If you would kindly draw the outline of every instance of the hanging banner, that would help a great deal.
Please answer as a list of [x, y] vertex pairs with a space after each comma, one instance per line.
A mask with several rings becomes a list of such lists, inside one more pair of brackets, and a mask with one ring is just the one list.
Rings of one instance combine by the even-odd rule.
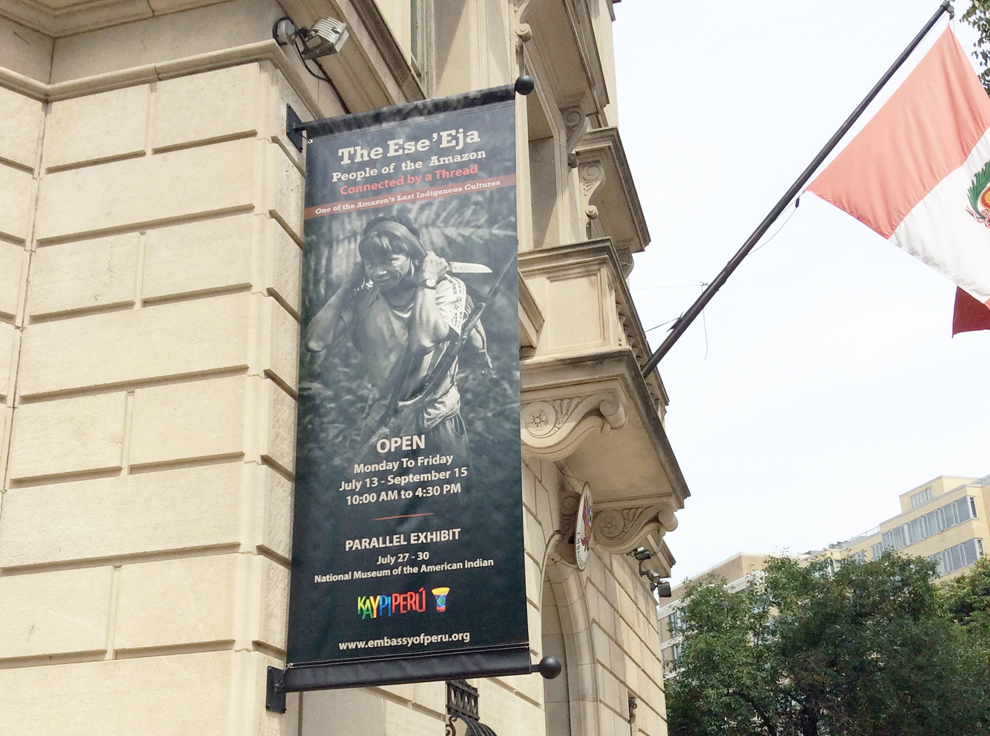
[[527, 631], [521, 493], [514, 100], [508, 87], [322, 121], [308, 126], [306, 213], [293, 547], [286, 690], [354, 686], [529, 672], [530, 660]]

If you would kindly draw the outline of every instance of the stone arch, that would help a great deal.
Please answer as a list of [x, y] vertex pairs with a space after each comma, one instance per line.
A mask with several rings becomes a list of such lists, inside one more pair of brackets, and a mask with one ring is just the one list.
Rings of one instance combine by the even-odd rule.
[[554, 680], [544, 680], [544, 689], [547, 736], [598, 736], [599, 730], [597, 711], [598, 698], [594, 648], [591, 632], [591, 621], [584, 591], [585, 578], [576, 568], [561, 561], [549, 552], [544, 562], [543, 588], [541, 594], [541, 610], [542, 656], [557, 656], [563, 666], [561, 675]]

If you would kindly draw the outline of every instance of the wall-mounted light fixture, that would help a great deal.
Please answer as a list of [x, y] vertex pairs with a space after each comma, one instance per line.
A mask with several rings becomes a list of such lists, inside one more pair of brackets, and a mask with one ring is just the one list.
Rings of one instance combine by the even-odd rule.
[[664, 581], [659, 573], [652, 570], [644, 570], [644, 563], [648, 560], [652, 558], [652, 552], [646, 547], [642, 546], [634, 549], [627, 554], [639, 562], [639, 575], [647, 577], [650, 583], [651, 591], [655, 592], [661, 598], [667, 598], [671, 597], [671, 587], [669, 581]]
[[303, 60], [308, 61], [340, 52], [349, 37], [349, 33], [344, 22], [331, 18], [323, 18], [314, 22], [310, 28], [296, 26], [289, 17], [281, 17], [273, 25], [273, 37], [280, 46], [294, 44]]

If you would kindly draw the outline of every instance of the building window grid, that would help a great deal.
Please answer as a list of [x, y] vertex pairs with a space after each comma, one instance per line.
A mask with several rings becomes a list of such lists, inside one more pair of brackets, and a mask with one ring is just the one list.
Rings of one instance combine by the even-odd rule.
[[937, 565], [937, 575], [942, 576], [971, 565], [984, 555], [984, 549], [983, 540], [979, 538], [974, 538], [949, 548], [927, 558], [935, 561]]
[[881, 543], [873, 546], [873, 556], [875, 560], [887, 550], [898, 550], [918, 542], [971, 519], [977, 518], [975, 498], [966, 496], [907, 523], [883, 533]]
[[928, 487], [922, 491], [913, 495], [911, 498], [911, 509], [916, 508], [930, 501], [933, 497], [932, 487]]

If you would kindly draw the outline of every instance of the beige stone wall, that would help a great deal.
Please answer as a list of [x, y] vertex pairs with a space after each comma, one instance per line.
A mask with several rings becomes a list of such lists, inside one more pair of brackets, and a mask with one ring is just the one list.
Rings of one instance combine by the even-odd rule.
[[285, 141], [279, 113], [288, 99], [303, 108], [271, 62], [253, 62], [44, 103], [0, 88], [0, 370], [0, 401], [3, 407], [3, 492], [0, 523], [0, 732], [7, 733], [183, 733], [296, 733], [293, 713], [278, 718], [263, 711], [265, 667], [282, 664], [285, 636], [294, 441], [303, 170], [301, 155]]

